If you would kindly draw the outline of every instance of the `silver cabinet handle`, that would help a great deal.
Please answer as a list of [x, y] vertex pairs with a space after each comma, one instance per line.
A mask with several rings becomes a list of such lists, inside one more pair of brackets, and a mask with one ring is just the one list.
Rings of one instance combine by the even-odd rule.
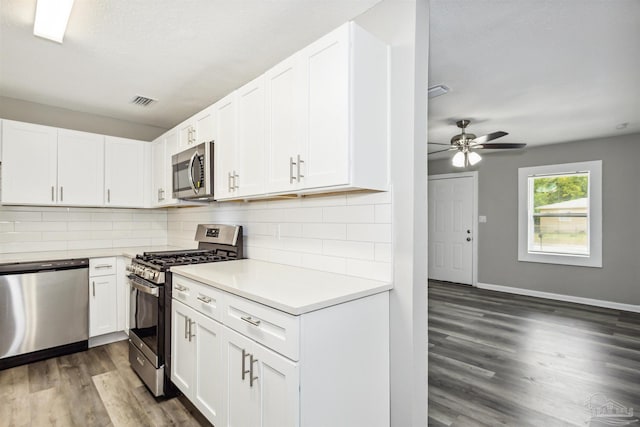
[[92, 294], [94, 298], [96, 296], [95, 287], [95, 281], [92, 281]]
[[184, 325], [185, 325], [184, 329], [185, 335], [185, 339], [187, 339], [189, 334], [188, 329], [189, 326], [188, 321], [189, 323], [188, 317], [185, 316], [185, 318]]
[[60, 201], [63, 201], [63, 188], [61, 185], [60, 190]]
[[212, 298], [202, 295], [200, 295], [196, 298], [200, 301], [206, 304], [210, 304], [212, 300]]
[[259, 326], [261, 322], [260, 320], [254, 319], [253, 320], [251, 316], [241, 316], [240, 319], [251, 324], [255, 326]]
[[175, 285], [176, 290], [182, 292], [188, 291], [188, 288], [184, 286], [180, 285]]
[[52, 186], [51, 187], [51, 200], [52, 202], [55, 201], [54, 198], [54, 193], [55, 189], [54, 188], [56, 187]]
[[107, 189], [107, 202], [110, 203], [110, 189]]
[[300, 178], [303, 177], [305, 176], [301, 174], [301, 164], [305, 162], [301, 159], [299, 153], [297, 156], [297, 181], [300, 182]]
[[259, 359], [254, 359], [254, 357], [251, 353], [250, 358], [250, 371], [249, 373], [250, 387], [253, 387], [254, 381], [258, 380], [258, 375], [254, 376], [254, 364], [259, 361], [257, 360]]
[[297, 164], [293, 161], [293, 157], [290, 157], [289, 173], [290, 177], [290, 184], [292, 184], [294, 179], [296, 179], [296, 178], [293, 173], [293, 166]]
[[142, 359], [138, 356], [136, 356], [136, 359], [138, 363], [142, 366], [144, 366], [144, 360]]
[[238, 182], [239, 176], [234, 169], [233, 174], [233, 189], [234, 191], [239, 188]]
[[190, 319], [189, 320], [189, 326], [188, 331], [189, 329], [189, 342], [191, 342], [193, 337], [195, 337], [195, 333], [192, 332], [192, 327], [196, 322]]
[[245, 349], [242, 349], [242, 368], [241, 366], [242, 372], [242, 379], [244, 382], [246, 373], [250, 373], [250, 370], [247, 370], [246, 367], [246, 363], [245, 361], [247, 356], [252, 356], [248, 353], [247, 353]]
[[112, 268], [113, 268], [113, 265], [109, 264], [99, 264], [101, 265], [97, 265], [93, 268], [97, 269]]
[[231, 181], [232, 179], [231, 172], [228, 172], [228, 192], [231, 192], [232, 190], [232, 186]]
[[164, 193], [165, 195], [165, 190], [162, 188], [160, 188], [159, 191], [159, 201], [161, 201], [165, 200]]

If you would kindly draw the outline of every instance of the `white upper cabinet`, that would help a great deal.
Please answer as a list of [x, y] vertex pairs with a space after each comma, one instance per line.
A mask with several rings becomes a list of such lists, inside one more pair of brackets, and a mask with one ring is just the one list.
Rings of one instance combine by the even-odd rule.
[[265, 189], [265, 105], [264, 78], [261, 76], [238, 90], [236, 95], [237, 109], [237, 143], [235, 165], [236, 173], [234, 177], [234, 196], [251, 196], [264, 193]]
[[214, 140], [215, 119], [214, 117], [215, 107], [212, 105], [191, 117], [177, 127], [178, 131], [178, 151], [181, 151], [190, 147], [191, 146]]
[[116, 207], [145, 207], [145, 200], [146, 181], [148, 143], [140, 141], [107, 136], [105, 140], [105, 205]]
[[215, 190], [214, 192], [216, 199], [223, 199], [233, 197], [236, 189], [235, 183], [237, 179], [236, 151], [237, 147], [237, 93], [234, 92], [214, 104], [215, 114], [214, 113], [216, 134], [214, 146], [214, 156]]
[[267, 161], [266, 192], [270, 193], [291, 190], [299, 187], [297, 179], [294, 174], [293, 156], [301, 151], [303, 134], [301, 122], [298, 118], [302, 104], [301, 80], [302, 76], [301, 55], [297, 54], [282, 62], [267, 72], [264, 77], [266, 102], [266, 127]]
[[2, 131], [2, 165], [1, 190], [2, 204], [51, 205], [57, 204], [57, 129], [52, 127], [31, 124], [4, 120]]
[[86, 206], [101, 206], [104, 202], [103, 194], [104, 188], [104, 136], [90, 133], [60, 129], [58, 129], [58, 184], [59, 190], [58, 203], [63, 205]]

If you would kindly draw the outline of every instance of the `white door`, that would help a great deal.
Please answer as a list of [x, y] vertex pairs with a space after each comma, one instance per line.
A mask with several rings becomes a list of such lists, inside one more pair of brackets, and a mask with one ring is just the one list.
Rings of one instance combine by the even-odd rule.
[[179, 152], [186, 149], [193, 145], [196, 139], [195, 130], [192, 117], [178, 126], [178, 146]]
[[1, 194], [3, 203], [10, 204], [25, 204], [52, 205], [56, 204], [57, 180], [57, 128], [4, 120], [2, 131], [2, 189]]
[[173, 298], [172, 304], [171, 347], [171, 370], [170, 377], [174, 384], [188, 397], [192, 396], [193, 379], [195, 374], [195, 351], [191, 341], [193, 337], [189, 341], [189, 332], [191, 317], [193, 310]]
[[223, 325], [197, 312], [193, 312], [195, 323], [193, 327], [195, 354], [196, 375], [194, 379], [193, 403], [211, 423], [217, 426], [224, 426], [224, 401], [223, 397], [225, 377], [222, 361], [222, 331]]
[[473, 227], [474, 185], [474, 178], [469, 176], [452, 178], [434, 179], [429, 179], [428, 198], [428, 218], [429, 222], [428, 237], [429, 265], [428, 272], [431, 279], [467, 284], [473, 284], [473, 247], [474, 231]]
[[104, 204], [104, 136], [90, 133], [60, 129], [58, 129], [58, 203], [64, 205], [87, 206], [100, 206]]
[[195, 139], [194, 144], [199, 144], [207, 142], [211, 142], [214, 138], [214, 130], [215, 124], [214, 109], [212, 105], [194, 116], [195, 135]]
[[[227, 397], [226, 408], [226, 422], [225, 427], [255, 427], [259, 426], [258, 410], [260, 402], [260, 391], [256, 383], [251, 386], [250, 381], [251, 367], [252, 341], [224, 326], [223, 333], [224, 337], [223, 348], [223, 365], [226, 377], [226, 393]], [[257, 373], [257, 359], [253, 365], [254, 377]]]
[[298, 186], [297, 182], [293, 177], [293, 169], [292, 160], [300, 153], [303, 146], [302, 141], [302, 124], [300, 118], [302, 112], [300, 100], [303, 90], [301, 79], [302, 75], [300, 55], [296, 54], [277, 65], [265, 74], [266, 118], [266, 151], [268, 158], [266, 192], [278, 192], [292, 190]]
[[235, 195], [234, 188], [234, 182], [236, 172], [237, 114], [236, 91], [215, 103], [215, 129], [216, 135], [214, 147], [215, 153], [214, 159], [215, 181], [215, 195], [216, 199], [228, 198]]
[[117, 331], [117, 322], [118, 318], [117, 305], [117, 281], [115, 275], [107, 275], [109, 276], [90, 277], [90, 309], [89, 307], [90, 316], [89, 332], [91, 337], [105, 334]]
[[162, 204], [175, 204], [179, 201], [173, 197], [173, 175], [172, 156], [178, 152], [178, 131], [173, 130], [164, 135], [164, 158], [163, 162], [164, 176], [164, 181], [163, 192], [161, 193], [162, 199]]
[[349, 43], [349, 25], [344, 25], [301, 51], [302, 55], [303, 79], [306, 83], [303, 99], [303, 117], [304, 139], [307, 147], [306, 152], [299, 153], [303, 162], [300, 166], [302, 187], [309, 188], [347, 184], [349, 180], [349, 122], [351, 114], [349, 107], [350, 86], [349, 81], [350, 48]]
[[144, 173], [145, 157], [144, 146], [145, 142], [108, 136], [105, 139], [105, 205], [116, 207], [144, 207], [144, 197], [145, 189]]
[[255, 343], [254, 348], [254, 357], [258, 359], [255, 384], [260, 391], [260, 427], [299, 427], [299, 373], [298, 364]]
[[265, 105], [264, 78], [260, 77], [237, 90], [237, 109], [238, 133], [236, 157], [237, 175], [235, 183], [236, 189], [236, 196], [249, 196], [263, 193], [265, 188]]
[[166, 166], [165, 153], [165, 142], [164, 137], [161, 137], [152, 142], [151, 149], [152, 192], [151, 196], [152, 206], [160, 206], [165, 199], [167, 189], [165, 186], [165, 170]]

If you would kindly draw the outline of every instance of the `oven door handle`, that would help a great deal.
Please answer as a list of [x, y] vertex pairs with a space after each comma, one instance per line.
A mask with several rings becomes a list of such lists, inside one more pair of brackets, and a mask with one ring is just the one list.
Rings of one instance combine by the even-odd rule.
[[159, 287], [155, 286], [146, 286], [138, 283], [130, 279], [129, 278], [129, 283], [131, 287], [136, 289], [142, 292], [153, 296], [157, 298], [159, 297]]

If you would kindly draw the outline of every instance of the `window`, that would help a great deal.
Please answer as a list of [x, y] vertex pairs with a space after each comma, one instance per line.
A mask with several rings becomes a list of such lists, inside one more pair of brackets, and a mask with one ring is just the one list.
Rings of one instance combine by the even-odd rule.
[[519, 168], [519, 207], [518, 260], [523, 261], [597, 267], [602, 267], [602, 228], [601, 161], [586, 162]]

